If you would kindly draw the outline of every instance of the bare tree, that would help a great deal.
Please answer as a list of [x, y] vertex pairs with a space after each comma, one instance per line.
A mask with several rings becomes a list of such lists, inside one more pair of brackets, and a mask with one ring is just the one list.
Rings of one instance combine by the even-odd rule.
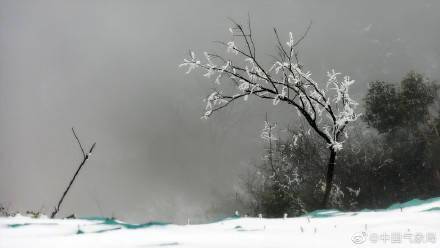
[[[328, 79], [324, 86], [313, 80], [310, 72], [304, 70], [303, 65], [299, 63], [297, 47], [306, 36], [311, 26], [310, 24], [305, 32], [299, 39], [295, 40], [291, 32], [285, 46], [281, 41], [276, 28], [274, 28], [276, 43], [277, 55], [273, 56], [274, 62], [269, 69], [265, 68], [257, 58], [255, 42], [253, 38], [251, 26], [249, 21], [247, 27], [232, 20], [233, 26], [229, 30], [232, 35], [232, 40], [218, 43], [226, 48], [228, 58], [215, 53], [204, 53], [206, 60], [205, 64], [197, 59], [195, 53], [191, 50], [188, 58], [180, 66], [187, 66], [187, 74], [198, 68], [205, 72], [204, 76], [208, 78], [215, 77], [216, 88], [206, 99], [206, 111], [202, 118], [206, 119], [215, 112], [239, 100], [247, 100], [251, 95], [263, 100], [271, 100], [274, 105], [281, 103], [287, 104], [297, 110], [299, 116], [304, 117], [308, 124], [326, 143], [330, 153], [328, 161], [324, 195], [322, 200], [321, 207], [326, 207], [332, 185], [336, 155], [338, 151], [342, 149], [344, 140], [348, 135], [347, 125], [357, 119], [359, 114], [355, 113], [356, 102], [349, 97], [349, 86], [355, 82], [345, 75], [342, 81], [338, 78], [340, 74], [332, 70], [327, 73]], [[226, 85], [225, 79], [233, 83]]]
[[51, 215], [51, 218], [54, 218], [60, 209], [62, 203], [64, 199], [71, 187], [76, 178], [80, 171], [82, 169], [86, 162], [92, 154], [93, 151], [96, 145], [96, 142], [91, 146], [88, 153], [85, 153], [85, 151], [74, 129], [72, 127], [72, 131], [75, 138], [79, 146], [83, 156], [82, 161], [76, 171], [73, 177], [70, 181], [67, 187], [63, 193], [57, 205]]

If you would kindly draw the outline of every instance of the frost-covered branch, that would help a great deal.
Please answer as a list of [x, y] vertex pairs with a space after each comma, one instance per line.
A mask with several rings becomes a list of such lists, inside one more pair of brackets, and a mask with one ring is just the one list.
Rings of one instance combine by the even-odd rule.
[[[292, 105], [298, 110], [299, 115], [303, 116], [317, 133], [333, 148], [337, 150], [342, 149], [342, 143], [339, 139], [347, 124], [357, 119], [359, 114], [355, 113], [356, 102], [350, 98], [349, 87], [355, 82], [346, 76], [339, 80], [340, 74], [332, 70], [327, 73], [328, 79], [324, 86], [312, 79], [310, 72], [303, 70], [303, 66], [299, 64], [295, 48], [304, 38], [310, 28], [310, 25], [302, 37], [295, 41], [291, 32], [285, 46], [283, 45], [275, 28], [274, 32], [277, 39], [277, 48], [281, 56], [272, 65], [269, 69], [264, 68], [255, 56], [255, 48], [251, 30], [247, 31], [241, 24], [233, 22], [234, 26], [229, 29], [233, 39], [227, 42], [217, 42], [226, 47], [226, 53], [231, 55], [236, 60], [241, 60], [244, 65], [238, 65], [231, 59], [226, 59], [217, 54], [204, 53], [206, 62], [202, 63], [196, 56], [194, 52], [190, 51], [190, 57], [179, 66], [188, 68], [187, 73], [199, 68], [204, 71], [203, 75], [209, 78], [215, 77], [214, 82], [219, 85], [223, 85], [226, 78], [234, 82], [235, 94], [226, 95], [221, 91], [214, 91], [206, 100], [205, 113], [202, 118], [207, 118], [215, 112], [235, 101], [242, 98], [246, 101], [250, 95], [266, 99], [271, 99], [273, 104], [277, 105], [282, 102]], [[238, 37], [244, 45], [242, 49], [234, 39]]]

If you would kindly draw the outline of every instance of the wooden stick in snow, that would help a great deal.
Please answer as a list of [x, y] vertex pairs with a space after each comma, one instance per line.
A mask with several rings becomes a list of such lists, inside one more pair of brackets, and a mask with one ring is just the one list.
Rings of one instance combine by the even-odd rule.
[[80, 141], [73, 127], [72, 126], [72, 131], [75, 138], [77, 142], [80, 147], [83, 157], [83, 159], [75, 173], [73, 177], [70, 181], [69, 184], [66, 189], [63, 193], [61, 198], [58, 203], [51, 215], [51, 218], [54, 218], [60, 209], [61, 206], [64, 199], [67, 194], [80, 171], [86, 162], [92, 154], [93, 151], [96, 145], [96, 142], [94, 143], [93, 144], [89, 150], [90, 151], [86, 154]]

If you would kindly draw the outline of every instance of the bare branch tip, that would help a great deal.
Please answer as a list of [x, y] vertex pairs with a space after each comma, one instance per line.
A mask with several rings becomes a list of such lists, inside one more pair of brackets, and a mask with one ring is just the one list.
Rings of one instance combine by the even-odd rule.
[[84, 158], [86, 155], [82, 145], [75, 131], [74, 127], [72, 127], [72, 131], [75, 138], [80, 148]]

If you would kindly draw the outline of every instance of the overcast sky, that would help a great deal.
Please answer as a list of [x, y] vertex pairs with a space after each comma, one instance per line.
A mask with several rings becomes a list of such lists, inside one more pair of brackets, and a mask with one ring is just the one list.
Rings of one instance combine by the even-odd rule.
[[190, 48], [199, 53], [217, 47], [212, 41], [229, 39], [229, 17], [245, 22], [250, 12], [260, 60], [269, 61], [274, 49], [272, 27], [278, 27], [285, 40], [289, 31], [300, 36], [311, 20], [313, 25], [301, 48], [301, 58], [316, 79], [324, 79], [326, 71], [333, 68], [351, 76], [357, 83], [353, 95], [361, 99], [369, 82], [373, 80], [399, 81], [410, 69], [440, 80], [440, 60], [440, 2], [435, 0], [355, 1], [313, 1], [307, 0], [287, 1], [181, 1], [12, 1], [0, 0], [0, 203], [14, 210], [39, 210], [50, 213], [82, 158], [70, 130], [74, 126], [85, 146], [97, 141], [96, 152], [81, 173], [63, 205], [60, 216], [72, 213], [83, 216], [104, 215], [132, 221], [161, 220], [181, 222], [187, 218], [200, 215], [215, 202], [233, 194], [238, 184], [238, 175], [251, 160], [258, 160], [262, 145], [259, 135], [267, 110], [271, 118], [285, 126], [294, 119], [295, 111], [256, 103], [235, 105], [207, 121], [199, 120], [203, 110], [203, 99], [211, 89], [211, 82], [197, 73], [186, 75], [184, 69], [178, 67]]

